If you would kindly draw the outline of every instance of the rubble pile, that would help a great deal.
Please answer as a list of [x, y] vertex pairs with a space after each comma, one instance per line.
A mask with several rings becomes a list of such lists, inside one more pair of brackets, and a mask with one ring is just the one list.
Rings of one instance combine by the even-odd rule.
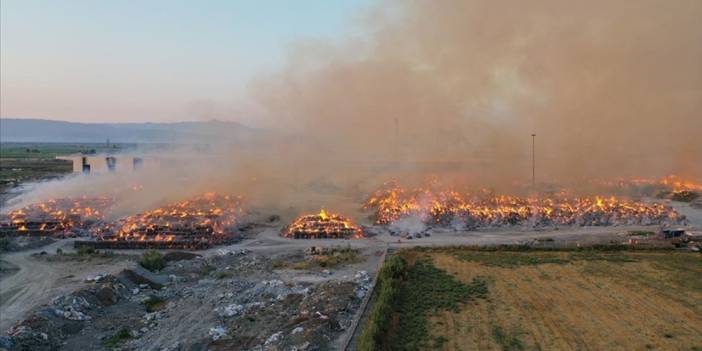
[[30, 317], [14, 326], [0, 340], [1, 346], [9, 350], [55, 350], [65, 345], [65, 341], [84, 332], [96, 318], [104, 314], [109, 307], [128, 300], [129, 293], [125, 285], [114, 276], [105, 275], [89, 279], [91, 286], [71, 294], [58, 296], [49, 303], [33, 313]]
[[84, 278], [86, 288], [65, 296], [61, 296], [33, 313], [31, 317], [15, 326], [8, 334], [0, 339], [0, 345], [10, 350], [97, 349], [148, 349], [171, 350], [194, 349], [228, 350], [233, 349], [276, 350], [332, 349], [345, 330], [349, 328], [365, 291], [369, 290], [370, 278], [366, 272], [335, 280], [329, 277], [319, 281], [300, 281], [283, 277], [269, 269], [271, 261], [264, 255], [257, 255], [245, 250], [219, 251], [209, 258], [193, 255], [175, 255], [159, 273], [146, 272], [138, 268], [125, 270], [115, 276], [102, 274]]

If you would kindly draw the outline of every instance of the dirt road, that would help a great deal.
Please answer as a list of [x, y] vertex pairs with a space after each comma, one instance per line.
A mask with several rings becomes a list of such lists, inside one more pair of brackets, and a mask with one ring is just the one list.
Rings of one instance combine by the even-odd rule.
[[72, 247], [72, 240], [63, 240], [39, 249], [3, 254], [1, 259], [17, 269], [10, 272], [0, 278], [0, 307], [2, 311], [0, 315], [0, 330], [4, 331], [8, 329], [18, 321], [24, 318], [26, 314], [38, 306], [50, 302], [52, 298], [75, 290], [84, 284], [86, 278], [101, 273], [115, 273], [134, 263], [125, 260], [105, 258], [106, 259], [94, 258], [87, 262], [70, 261], [58, 262], [49, 262], [31, 255], [44, 251], [54, 253], [57, 248]]

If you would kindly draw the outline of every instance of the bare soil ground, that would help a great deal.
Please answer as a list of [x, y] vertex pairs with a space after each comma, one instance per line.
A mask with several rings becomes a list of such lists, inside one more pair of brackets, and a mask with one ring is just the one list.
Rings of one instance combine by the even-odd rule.
[[[70, 250], [70, 239], [37, 249], [4, 254], [0, 277], [2, 297], [2, 325], [11, 337], [0, 340], [11, 349], [53, 350], [100, 349], [120, 348], [129, 350], [198, 349], [288, 349], [292, 347], [316, 349], [338, 349], [355, 318], [358, 307], [379, 262], [379, 257], [373, 248], [361, 248], [353, 258], [326, 266], [311, 263], [300, 268], [276, 266], [277, 262], [298, 262], [306, 260], [304, 250], [311, 242], [295, 241], [290, 247], [251, 244], [251, 250], [235, 245], [203, 251], [184, 261], [169, 261], [164, 269], [148, 278], [160, 280], [159, 287], [148, 286], [124, 273], [137, 268], [138, 251], [83, 256], [77, 255]], [[159, 298], [156, 309], [149, 311], [146, 300]], [[326, 247], [344, 245], [339, 241], [328, 241]], [[84, 280], [99, 274], [103, 277], [98, 281]], [[53, 254], [59, 246], [65, 251], [62, 255]]]
[[41, 251], [54, 253], [57, 248], [64, 248], [70, 245], [71, 241], [58, 241], [53, 244], [42, 248], [11, 253], [4, 253], [2, 257], [3, 265], [8, 268], [6, 273], [0, 275], [0, 307], [2, 311], [0, 315], [0, 330], [6, 330], [15, 323], [23, 318], [33, 309], [40, 305], [47, 303], [56, 296], [70, 292], [83, 285], [85, 279], [100, 273], [113, 273], [125, 268], [129, 264], [122, 257], [92, 257], [79, 260], [46, 260], [37, 256]]
[[466, 304], [458, 311], [443, 311], [429, 319], [429, 329], [432, 337], [444, 337], [443, 350], [462, 350], [469, 349], [494, 350], [702, 350], [702, 257], [698, 254], [670, 252], [604, 253], [596, 256], [573, 259], [573, 253], [458, 252], [429, 254], [435, 265], [467, 283], [477, 277], [484, 277], [489, 283], [488, 298]]

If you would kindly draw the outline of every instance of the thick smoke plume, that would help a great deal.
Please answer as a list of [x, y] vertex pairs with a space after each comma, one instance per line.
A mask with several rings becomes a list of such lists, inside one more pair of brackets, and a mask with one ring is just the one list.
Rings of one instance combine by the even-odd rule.
[[702, 177], [702, 2], [698, 0], [578, 1], [544, 0], [526, 1], [448, 0], [385, 2], [370, 10], [358, 24], [366, 36], [339, 42], [304, 42], [296, 46], [284, 70], [260, 78], [252, 84], [252, 98], [257, 104], [256, 112], [278, 132], [261, 134], [256, 140], [233, 144], [230, 136], [222, 135], [210, 152], [192, 155], [193, 159], [212, 159], [175, 170], [147, 172], [124, 180], [117, 177], [45, 184], [32, 194], [39, 196], [79, 195], [109, 189], [118, 191], [132, 182], [143, 184], [143, 189], [123, 203], [126, 213], [207, 191], [241, 194], [264, 205], [293, 212], [323, 207], [344, 211], [358, 210], [359, 198], [390, 177], [410, 182], [433, 174], [448, 182], [502, 188], [531, 182], [531, 133], [536, 133], [537, 181], [584, 186], [590, 178], [651, 177], [674, 174], [698, 179]]
[[489, 185], [531, 181], [531, 134], [536, 132], [537, 176], [543, 182], [619, 176], [659, 176], [672, 173], [696, 177], [702, 175], [702, 24], [702, 2], [695, 0], [590, 1], [584, 2], [550, 0], [524, 1], [397, 1], [383, 4], [362, 23], [370, 36], [339, 45], [301, 44], [284, 72], [258, 81], [256, 95], [272, 121], [320, 143], [317, 159], [358, 161], [391, 161], [406, 174], [437, 173], [452, 170], [462, 178]]

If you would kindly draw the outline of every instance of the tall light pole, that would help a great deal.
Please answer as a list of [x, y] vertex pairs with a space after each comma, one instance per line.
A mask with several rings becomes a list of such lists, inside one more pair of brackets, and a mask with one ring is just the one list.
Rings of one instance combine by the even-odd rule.
[[535, 187], [535, 138], [536, 134], [531, 134], [532, 138], [532, 186]]

